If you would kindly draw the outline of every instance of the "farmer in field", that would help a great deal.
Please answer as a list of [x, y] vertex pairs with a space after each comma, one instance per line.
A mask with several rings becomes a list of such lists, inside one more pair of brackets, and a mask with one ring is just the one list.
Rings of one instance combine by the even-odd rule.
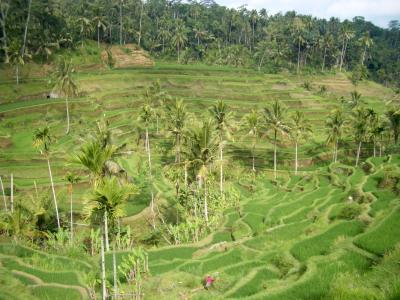
[[212, 285], [215, 280], [211, 275], [207, 275], [205, 279], [204, 285], [205, 289], [209, 289]]

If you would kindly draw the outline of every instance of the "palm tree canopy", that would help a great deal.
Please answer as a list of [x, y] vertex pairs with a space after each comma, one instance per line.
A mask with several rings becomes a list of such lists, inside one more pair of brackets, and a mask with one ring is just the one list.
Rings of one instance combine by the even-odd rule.
[[85, 200], [85, 205], [84, 212], [86, 217], [96, 221], [102, 219], [104, 215], [104, 212], [107, 212], [108, 218], [112, 221], [118, 218], [125, 216], [125, 205], [130, 196], [137, 193], [137, 188], [133, 185], [130, 184], [126, 185], [120, 185], [115, 177], [107, 178], [89, 194]]
[[342, 135], [343, 135], [346, 123], [345, 124], [344, 114], [342, 110], [343, 109], [336, 109], [329, 115], [327, 120], [326, 123], [328, 134], [327, 141], [326, 139], [327, 144], [334, 143], [341, 139]]
[[312, 132], [311, 126], [307, 120], [305, 118], [304, 112], [296, 111], [294, 115], [292, 117], [292, 121], [290, 125], [290, 134], [293, 140], [297, 142], [301, 139], [306, 137], [306, 136]]
[[217, 129], [219, 135], [220, 141], [221, 143], [224, 136], [229, 139], [230, 138], [231, 138], [230, 132], [232, 128], [233, 115], [231, 111], [229, 111], [228, 106], [221, 100], [220, 100], [215, 104], [211, 106], [210, 112], [216, 124], [216, 131]]
[[62, 58], [57, 65], [56, 71], [52, 75], [53, 79], [55, 82], [55, 88], [61, 93], [68, 97], [74, 96], [78, 96], [78, 87], [73, 76], [75, 70], [71, 60], [67, 61], [67, 58]]
[[47, 125], [46, 127], [37, 129], [35, 130], [33, 138], [33, 145], [37, 150], [38, 148], [41, 153], [47, 153], [50, 151], [50, 147], [53, 141], [53, 137], [51, 136], [49, 127]]
[[185, 123], [187, 119], [188, 114], [187, 113], [186, 106], [182, 99], [176, 99], [174, 103], [171, 105], [167, 107], [168, 115], [168, 126], [170, 131], [174, 134], [180, 134], [185, 126]]
[[285, 119], [286, 109], [283, 105], [282, 106], [278, 100], [275, 100], [273, 104], [269, 107], [264, 108], [264, 118], [265, 124], [267, 128], [267, 131], [272, 130], [275, 134], [280, 133], [284, 134], [289, 132], [290, 127], [286, 124]]

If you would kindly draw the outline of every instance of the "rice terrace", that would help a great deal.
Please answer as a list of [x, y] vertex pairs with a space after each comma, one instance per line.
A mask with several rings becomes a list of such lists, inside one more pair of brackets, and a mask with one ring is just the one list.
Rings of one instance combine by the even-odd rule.
[[297, 10], [276, 12], [266, 4], [262, 7], [226, 7], [224, 1], [104, 0], [0, 0], [0, 299], [176, 299], [357, 300], [400, 299], [400, 21], [400, 6], [392, 1], [382, 1], [381, 6], [393, 13], [384, 25], [376, 24], [372, 11], [370, 17], [337, 15], [327, 18]]

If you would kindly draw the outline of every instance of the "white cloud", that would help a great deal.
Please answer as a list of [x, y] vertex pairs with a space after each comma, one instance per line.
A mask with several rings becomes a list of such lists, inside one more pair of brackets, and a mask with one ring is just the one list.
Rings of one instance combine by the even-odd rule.
[[274, 14], [280, 12], [285, 13], [285, 12], [294, 10], [299, 13], [304, 14], [309, 14], [318, 17], [328, 18], [332, 17], [337, 17], [342, 20], [347, 19], [351, 19], [356, 16], [363, 16], [367, 20], [371, 21], [377, 25], [384, 27], [386, 27], [389, 21], [395, 19], [400, 19], [400, 0], [313, 0], [303, 0], [299, 1], [293, 0], [236, 0], [232, 1], [224, 0], [216, 0], [219, 4], [237, 8], [245, 3], [248, 9], [259, 9], [264, 8], [270, 13]]

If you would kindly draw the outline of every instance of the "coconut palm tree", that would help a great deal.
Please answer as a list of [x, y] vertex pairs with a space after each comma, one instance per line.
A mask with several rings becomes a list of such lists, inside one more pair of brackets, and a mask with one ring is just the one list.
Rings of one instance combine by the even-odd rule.
[[198, 186], [199, 190], [203, 189], [204, 193], [204, 216], [207, 225], [208, 223], [208, 204], [207, 200], [208, 194], [207, 188], [208, 168], [210, 164], [214, 161], [218, 146], [218, 138], [215, 133], [214, 126], [212, 120], [206, 120], [199, 126], [190, 128], [186, 140], [186, 155], [191, 163], [190, 165], [195, 173], [198, 181]]
[[368, 130], [368, 125], [367, 121], [368, 117], [368, 112], [366, 109], [362, 108], [358, 108], [353, 114], [353, 118], [354, 134], [355, 140], [358, 144], [355, 167], [356, 166], [357, 168], [359, 161], [359, 160], [362, 144], [367, 138]]
[[276, 175], [277, 168], [277, 142], [278, 134], [284, 134], [288, 133], [290, 128], [286, 123], [285, 117], [286, 113], [286, 109], [277, 99], [268, 107], [264, 108], [264, 120], [266, 124], [266, 128], [267, 132], [271, 131], [273, 132], [274, 150], [274, 177], [276, 180], [277, 174]]
[[177, 100], [171, 105], [167, 107], [168, 124], [168, 128], [171, 133], [175, 136], [175, 141], [176, 153], [175, 162], [179, 164], [181, 163], [181, 151], [182, 135], [186, 124], [185, 123], [187, 119], [187, 115], [186, 106], [182, 100], [175, 99]]
[[105, 17], [101, 15], [97, 15], [99, 16], [95, 16], [92, 20], [92, 24], [93, 23], [97, 30], [97, 40], [98, 48], [100, 48], [100, 31], [102, 28], [103, 32], [106, 30], [107, 26], [107, 24], [105, 20]]
[[294, 35], [295, 43], [296, 41], [298, 47], [297, 64], [297, 73], [299, 73], [300, 65], [300, 59], [301, 49], [301, 45], [304, 44], [305, 40], [303, 36], [304, 33], [303, 33], [305, 26], [301, 19], [297, 17], [296, 17], [293, 22], [294, 30]]
[[224, 144], [226, 140], [231, 138], [231, 135], [233, 116], [231, 111], [229, 111], [228, 106], [221, 99], [215, 104], [211, 106], [210, 112], [213, 119], [216, 124], [216, 128], [218, 135], [219, 142], [220, 162], [220, 192], [223, 193], [223, 150]]
[[12, 45], [12, 47], [10, 47], [9, 58], [9, 63], [13, 66], [15, 67], [16, 81], [17, 85], [19, 85], [19, 77], [20, 79], [19, 72], [19, 68], [25, 64], [26, 60], [31, 58], [31, 55], [27, 53], [26, 52], [22, 53], [17, 45]]
[[339, 143], [344, 133], [346, 123], [345, 120], [343, 111], [340, 109], [336, 109], [329, 115], [327, 120], [326, 123], [327, 132], [328, 134], [326, 142], [333, 145], [333, 157], [332, 161], [337, 163], [338, 151]]
[[85, 200], [84, 212], [87, 218], [93, 222], [99, 224], [103, 223], [103, 231], [105, 238], [106, 250], [109, 251], [109, 225], [112, 229], [115, 225], [117, 220], [125, 215], [125, 205], [130, 196], [136, 193], [136, 188], [132, 185], [120, 185], [115, 177], [109, 178], [105, 177], [101, 184], [94, 188], [93, 190]]
[[344, 61], [345, 56], [349, 40], [350, 41], [354, 36], [356, 34], [347, 27], [342, 27], [341, 30], [340, 34], [342, 41], [342, 47], [340, 59], [340, 70], [341, 72]]
[[50, 163], [50, 148], [53, 141], [53, 137], [51, 136], [49, 127], [46, 127], [38, 129], [35, 131], [33, 139], [33, 145], [47, 161], [48, 166], [48, 170], [50, 179], [52, 192], [54, 203], [56, 214], [58, 230], [62, 229], [60, 225], [60, 220], [55, 189], [52, 174]]
[[252, 141], [252, 171], [254, 172], [256, 171], [255, 166], [255, 148], [258, 141], [261, 136], [262, 122], [260, 114], [256, 110], [252, 110], [252, 111], [244, 116], [241, 122], [241, 126], [245, 132], [246, 136], [247, 136], [251, 137]]
[[57, 68], [53, 75], [55, 82], [54, 89], [58, 90], [59, 93], [64, 95], [66, 103], [67, 125], [66, 134], [68, 134], [70, 130], [70, 121], [69, 108], [68, 99], [69, 97], [78, 95], [78, 87], [73, 76], [75, 71], [74, 67], [72, 63], [72, 59], [68, 61], [66, 58], [62, 58], [57, 65]]
[[176, 47], [177, 51], [178, 58], [178, 62], [180, 62], [180, 54], [182, 47], [186, 44], [187, 40], [187, 29], [184, 24], [184, 22], [180, 19], [176, 19], [174, 33], [172, 37], [172, 44]]
[[330, 33], [323, 36], [322, 44], [324, 49], [323, 55], [322, 68], [322, 72], [324, 72], [326, 59], [327, 53], [328, 50], [333, 47], [334, 43], [334, 39], [332, 34]]
[[291, 119], [292, 121], [290, 125], [290, 133], [291, 137], [295, 144], [295, 175], [297, 175], [298, 169], [298, 143], [302, 140], [306, 138], [312, 131], [311, 127], [309, 123], [305, 118], [304, 113], [299, 111], [296, 111], [294, 115], [293, 115]]
[[389, 128], [392, 133], [394, 141], [394, 144], [397, 145], [400, 132], [400, 109], [392, 107], [386, 112], [386, 116], [389, 121]]
[[83, 49], [84, 40], [92, 31], [90, 19], [86, 18], [88, 17], [81, 16], [76, 19], [79, 30], [81, 37], [81, 46]]
[[[143, 124], [145, 128], [145, 152], [146, 150], [148, 156], [149, 174], [149, 178], [151, 182], [151, 186], [152, 184], [152, 170], [151, 151], [150, 146], [149, 131], [149, 127], [154, 115], [154, 112], [151, 106], [147, 103], [142, 106], [139, 114], [139, 118], [138, 118]], [[151, 210], [154, 215], [154, 194], [153, 187], [151, 187]]]
[[73, 241], [73, 184], [78, 183], [76, 182], [80, 181], [80, 177], [77, 176], [71, 173], [69, 173], [68, 175], [67, 173], [66, 180], [67, 180], [69, 184], [68, 191], [70, 195], [70, 236], [71, 244]]
[[363, 35], [359, 40], [359, 41], [364, 47], [363, 53], [362, 54], [361, 63], [363, 66], [365, 59], [367, 50], [372, 47], [374, 43], [373, 39], [371, 39], [369, 31], [366, 31]]
[[362, 99], [361, 98], [362, 95], [358, 92], [357, 91], [353, 91], [352, 93], [351, 91], [351, 101], [350, 99], [349, 104], [351, 109], [358, 108], [359, 105], [364, 103]]

